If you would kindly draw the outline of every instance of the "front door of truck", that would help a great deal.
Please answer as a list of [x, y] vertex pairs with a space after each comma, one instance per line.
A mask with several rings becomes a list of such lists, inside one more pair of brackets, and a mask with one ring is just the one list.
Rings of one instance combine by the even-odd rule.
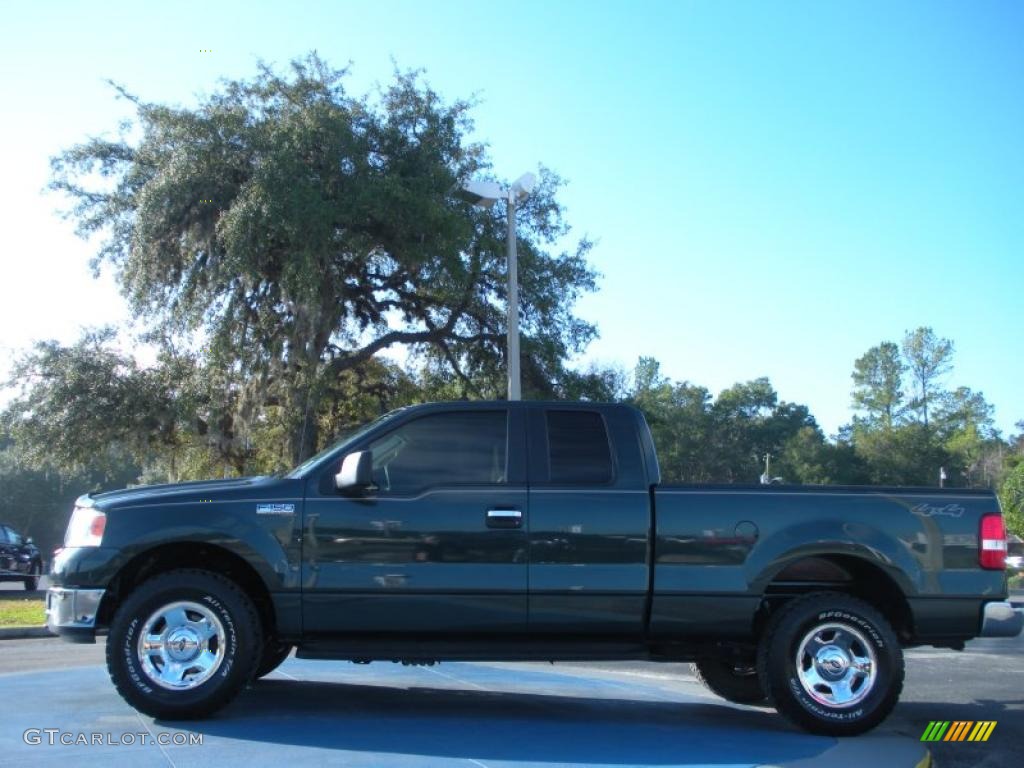
[[434, 411], [402, 420], [351, 449], [372, 451], [374, 487], [354, 495], [343, 495], [333, 487], [336, 465], [307, 492], [303, 541], [303, 620], [306, 633], [375, 632], [479, 633], [521, 631], [527, 626], [527, 547], [525, 523], [528, 499], [522, 455], [525, 431], [519, 411], [502, 407], [474, 408], [463, 405], [455, 409]]

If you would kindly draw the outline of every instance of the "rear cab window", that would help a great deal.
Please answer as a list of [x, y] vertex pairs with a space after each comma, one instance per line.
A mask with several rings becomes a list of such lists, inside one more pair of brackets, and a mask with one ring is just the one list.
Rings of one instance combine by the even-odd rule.
[[548, 454], [548, 481], [553, 484], [582, 485], [609, 485], [615, 480], [615, 470], [608, 430], [602, 414], [596, 411], [551, 409], [545, 413]]

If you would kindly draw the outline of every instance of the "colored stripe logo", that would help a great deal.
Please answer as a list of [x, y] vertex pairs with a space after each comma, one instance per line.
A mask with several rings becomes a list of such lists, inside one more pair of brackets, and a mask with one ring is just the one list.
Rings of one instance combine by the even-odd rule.
[[960, 742], [966, 741], [983, 742], [988, 740], [998, 721], [931, 721], [925, 730], [920, 740], [926, 742], [946, 741], [951, 742], [955, 741]]

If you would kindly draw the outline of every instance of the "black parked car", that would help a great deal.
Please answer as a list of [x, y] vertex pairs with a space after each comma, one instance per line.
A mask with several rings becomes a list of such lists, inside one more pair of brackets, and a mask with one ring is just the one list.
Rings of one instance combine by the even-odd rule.
[[42, 572], [42, 563], [39, 550], [30, 537], [26, 538], [7, 525], [0, 524], [0, 581], [22, 581], [26, 590], [37, 590]]

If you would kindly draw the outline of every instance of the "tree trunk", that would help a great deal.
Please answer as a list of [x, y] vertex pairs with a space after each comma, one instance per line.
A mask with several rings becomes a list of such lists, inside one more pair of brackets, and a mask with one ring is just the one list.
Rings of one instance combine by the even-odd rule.
[[319, 434], [319, 425], [317, 417], [320, 403], [320, 390], [314, 383], [296, 387], [289, 399], [290, 424], [288, 454], [291, 458], [292, 466], [296, 466], [316, 453]]

